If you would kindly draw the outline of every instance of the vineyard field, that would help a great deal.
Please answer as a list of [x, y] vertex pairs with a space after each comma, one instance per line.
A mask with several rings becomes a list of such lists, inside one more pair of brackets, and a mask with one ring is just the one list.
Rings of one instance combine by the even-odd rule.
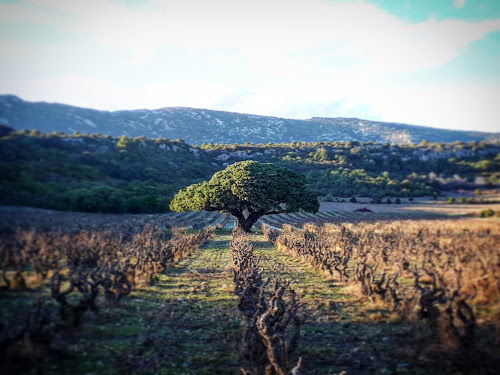
[[[27, 228], [34, 227], [41, 229], [67, 231], [83, 229], [88, 230], [111, 230], [115, 227], [134, 231], [133, 227], [139, 227], [145, 225], [153, 225], [175, 227], [186, 227], [190, 229], [200, 229], [208, 226], [212, 226], [218, 229], [226, 228], [231, 230], [235, 228], [235, 218], [231, 215], [217, 212], [199, 211], [194, 211], [182, 213], [148, 214], [97, 214], [68, 212], [22, 207], [0, 206], [0, 227], [10, 227], [14, 226]], [[405, 218], [430, 218], [443, 217], [439, 213], [415, 212], [375, 212], [321, 211], [314, 214], [308, 213], [287, 213], [263, 216], [255, 225], [258, 230], [263, 224], [278, 228], [285, 224], [291, 225], [299, 228], [308, 223], [327, 223], [393, 220]]]
[[0, 373], [33, 374], [255, 374], [495, 374], [500, 362], [500, 224], [498, 219], [460, 218], [420, 212], [367, 212], [327, 211], [263, 216], [250, 235], [238, 231], [234, 217], [216, 212], [199, 212], [133, 215], [85, 214], [3, 206], [0, 210]]

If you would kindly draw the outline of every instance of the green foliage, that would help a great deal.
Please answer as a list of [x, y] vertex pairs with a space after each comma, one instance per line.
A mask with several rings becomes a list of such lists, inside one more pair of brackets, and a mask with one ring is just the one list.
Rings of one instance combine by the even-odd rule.
[[333, 198], [332, 194], [328, 194], [324, 197], [324, 201], [329, 202], [333, 202], [334, 200], [334, 196]]
[[485, 218], [496, 216], [498, 216], [499, 215], [495, 215], [495, 211], [491, 209], [485, 209], [487, 210], [482, 210], [480, 213], [480, 217]]
[[452, 204], [455, 203], [456, 199], [453, 197], [449, 197], [448, 199], [448, 203]]
[[320, 162], [324, 162], [329, 160], [328, 154], [325, 148], [320, 148], [314, 153], [310, 153], [310, 157], [311, 155], [313, 159]]
[[128, 144], [130, 144], [132, 140], [132, 139], [123, 135], [119, 138], [119, 139], [116, 145], [119, 148], [126, 148]]
[[81, 189], [73, 190], [68, 193], [68, 200], [69, 198], [71, 208], [76, 211], [97, 212], [106, 212], [121, 213], [126, 212], [126, 207], [123, 195], [120, 191], [106, 186], [102, 186], [91, 189]]
[[14, 129], [6, 125], [0, 124], [0, 137], [4, 137], [9, 135], [14, 132]]
[[305, 180], [303, 176], [283, 167], [278, 167], [272, 164], [253, 161], [245, 161], [232, 164], [222, 171], [216, 172], [210, 180], [197, 184], [189, 186], [178, 193], [171, 203], [170, 208], [175, 211], [197, 210], [206, 209], [227, 212], [248, 210], [252, 212], [266, 213], [293, 212], [301, 209], [306, 211], [315, 212], [320, 207], [315, 195], [305, 189]]
[[241, 161], [233, 164], [221, 171], [215, 173], [210, 180], [189, 186], [179, 191], [170, 204], [170, 209], [179, 212], [193, 210], [202, 210], [228, 212], [237, 217], [239, 226], [248, 231], [256, 220], [265, 214], [300, 211], [316, 212], [320, 206], [316, 195], [306, 189], [304, 176], [296, 173], [287, 168], [276, 166], [270, 163], [262, 163], [255, 161]]
[[[451, 184], [458, 188], [468, 188], [454, 176], [471, 183], [479, 176], [483, 176], [488, 184], [498, 184], [500, 179], [500, 166], [496, 164], [500, 159], [493, 152], [499, 148], [494, 145], [482, 145], [489, 151], [489, 155], [475, 153], [479, 148], [479, 144], [458, 142], [451, 144], [425, 142], [421, 146], [411, 145], [407, 146], [354, 142], [297, 142], [274, 144], [244, 144], [220, 145], [206, 144], [201, 147], [213, 152], [242, 152], [252, 159], [284, 166], [306, 175], [308, 187], [321, 196], [331, 195], [339, 197], [364, 196], [379, 198], [386, 196], [397, 197], [413, 197], [429, 195], [444, 185]], [[431, 158], [424, 158], [425, 154], [430, 154]], [[457, 155], [449, 159], [448, 154]]]
[[175, 192], [181, 187], [208, 177], [218, 169], [210, 163], [210, 158], [203, 154], [196, 156], [190, 151], [190, 146], [164, 139], [150, 140], [141, 137], [134, 139], [127, 137], [114, 138], [97, 135], [86, 135], [70, 136], [63, 134], [45, 134], [37, 132], [9, 133], [0, 139], [0, 169], [2, 173], [0, 181], [0, 204], [10, 204], [27, 205], [52, 209], [110, 213], [155, 213], [168, 211], [168, 205]]
[[[164, 212], [175, 193], [183, 187], [206, 180], [230, 163], [243, 159], [249, 159], [284, 167], [306, 176], [306, 187], [318, 195], [327, 198], [361, 196], [380, 200], [385, 197], [404, 198], [431, 195], [447, 185], [457, 188], [468, 188], [472, 183], [500, 184], [500, 158], [497, 154], [499, 146], [476, 143], [437, 144], [428, 142], [423, 146], [402, 146], [355, 142], [298, 142], [275, 144], [239, 144], [223, 145], [205, 144], [201, 147], [191, 146], [181, 141], [124, 136], [117, 138], [95, 134], [84, 135], [80, 134], [68, 135], [60, 133], [46, 134], [35, 131], [14, 132], [5, 126], [0, 134], [0, 204], [18, 204], [65, 210], [76, 209], [95, 212]], [[100, 209], [91, 202], [94, 195], [99, 202], [103, 195], [109, 198]], [[421, 158], [422, 153], [432, 153], [432, 159]], [[122, 200], [119, 204], [114, 201], [115, 197]]]

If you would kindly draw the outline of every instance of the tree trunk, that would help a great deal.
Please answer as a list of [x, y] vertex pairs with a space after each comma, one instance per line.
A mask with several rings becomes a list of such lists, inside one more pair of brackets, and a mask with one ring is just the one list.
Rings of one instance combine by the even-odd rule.
[[242, 212], [238, 211], [233, 211], [235, 212], [231, 212], [233, 216], [235, 216], [237, 220], [237, 227], [248, 233], [250, 233], [253, 225], [262, 215], [254, 213], [250, 213], [246, 219], [244, 215]]

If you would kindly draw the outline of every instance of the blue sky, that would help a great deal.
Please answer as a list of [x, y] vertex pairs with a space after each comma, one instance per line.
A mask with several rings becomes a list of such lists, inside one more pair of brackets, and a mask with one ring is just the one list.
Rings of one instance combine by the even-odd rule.
[[25, 100], [59, 102], [86, 107], [111, 110], [179, 106], [214, 109], [291, 118], [330, 117], [344, 116], [457, 129], [500, 131], [500, 1], [494, 0], [287, 0], [176, 0], [97, 0], [75, 1], [47, 0], [0, 0], [0, 93], [16, 94]]

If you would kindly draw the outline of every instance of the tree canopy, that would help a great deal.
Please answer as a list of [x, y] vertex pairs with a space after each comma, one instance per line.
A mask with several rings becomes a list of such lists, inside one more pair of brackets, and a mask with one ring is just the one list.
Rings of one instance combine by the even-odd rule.
[[306, 189], [304, 176], [284, 167], [280, 167], [270, 163], [262, 163], [254, 161], [237, 162], [214, 174], [210, 180], [191, 185], [179, 191], [170, 204], [170, 210], [180, 212], [194, 210], [218, 211], [229, 213], [235, 216], [239, 227], [248, 232], [261, 215], [294, 212], [301, 210], [309, 212], [317, 212], [319, 204], [316, 194]]

